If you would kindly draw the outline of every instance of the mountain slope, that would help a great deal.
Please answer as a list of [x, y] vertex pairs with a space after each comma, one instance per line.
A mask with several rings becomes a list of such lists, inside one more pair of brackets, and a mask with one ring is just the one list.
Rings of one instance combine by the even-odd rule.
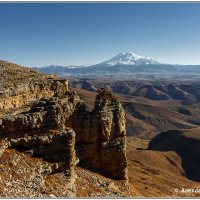
[[148, 57], [141, 56], [131, 52], [126, 53], [120, 53], [112, 58], [102, 62], [94, 65], [84, 66], [85, 65], [79, 66], [56, 66], [52, 65], [52, 66], [41, 67], [36, 69], [42, 72], [47, 73], [56, 74], [60, 76], [71, 76], [76, 77], [93, 76], [118, 75], [127, 75], [139, 73], [144, 73], [150, 74], [148, 73], [161, 74], [184, 74], [186, 75], [191, 74], [195, 74], [200, 72], [200, 65], [180, 65], [164, 64], [157, 61]]
[[[175, 197], [190, 197], [194, 196], [199, 197], [200, 193], [184, 192], [179, 192], [184, 188], [200, 188], [199, 182], [196, 182], [187, 178], [182, 164], [181, 157], [175, 152], [171, 151], [167, 151], [147, 150], [148, 142], [147, 140], [143, 140], [137, 139], [133, 137], [127, 137], [127, 149], [128, 169], [128, 173], [130, 186], [132, 191], [136, 191], [138, 193], [137, 197], [166, 197], [170, 198]], [[175, 190], [178, 189], [178, 192]]]
[[200, 182], [200, 170], [199, 172], [200, 164], [199, 158], [200, 156], [200, 129], [198, 126], [198, 128], [187, 130], [173, 130], [165, 132], [164, 132], [160, 134], [154, 138], [152, 140], [149, 144], [149, 149], [153, 150], [162, 151], [173, 151], [177, 153], [182, 159], [182, 165], [186, 175], [189, 179]]
[[74, 87], [92, 91], [97, 91], [97, 89], [102, 87], [110, 90], [115, 93], [118, 93], [124, 95], [128, 95], [136, 97], [141, 97], [152, 100], [160, 101], [164, 101], [171, 100], [180, 101], [184, 104], [191, 104], [195, 103], [200, 102], [200, 81], [191, 82], [193, 81], [188, 82], [180, 81], [179, 82], [175, 81], [153, 81], [137, 80], [133, 80], [103, 79], [105, 80], [97, 79], [81, 79], [79, 80], [75, 80], [71, 81], [71, 85]]
[[11, 87], [16, 85], [20, 83], [30, 83], [34, 81], [43, 80], [44, 80], [49, 77], [45, 74], [39, 73], [37, 71], [30, 68], [28, 68], [12, 63], [6, 61], [0, 60], [0, 91]]
[[[124, 95], [120, 93], [116, 93], [116, 94], [122, 103], [126, 111], [126, 123], [127, 135], [136, 137], [141, 138], [149, 139], [158, 134], [162, 131], [166, 131], [172, 129], [178, 129], [180, 128], [185, 129], [197, 127], [200, 123], [199, 116], [200, 118], [200, 110], [198, 105], [188, 105], [183, 106], [181, 102], [179, 102], [172, 100], [151, 100], [146, 98], [129, 95]], [[77, 88], [73, 88], [79, 95], [82, 98], [90, 110], [94, 105], [94, 101], [95, 91], [90, 91], [82, 89], [78, 87]], [[90, 85], [89, 84], [89, 88], [95, 88]]]
[[160, 63], [148, 57], [141, 56], [131, 52], [127, 52], [129, 53], [120, 53], [114, 57], [106, 61], [99, 64], [97, 65], [103, 66], [107, 66], [124, 65], [138, 65], [145, 64], [143, 65], [154, 64], [158, 64]]

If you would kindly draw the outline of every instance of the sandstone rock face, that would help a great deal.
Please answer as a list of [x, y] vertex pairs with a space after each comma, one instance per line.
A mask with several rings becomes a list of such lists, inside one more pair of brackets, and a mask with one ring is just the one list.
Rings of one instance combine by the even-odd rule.
[[0, 112], [10, 109], [14, 108], [18, 108], [22, 106], [29, 106], [35, 101], [45, 97], [50, 97], [55, 96], [60, 97], [65, 94], [68, 89], [68, 81], [64, 79], [57, 79], [49, 75], [45, 75], [29, 68], [22, 67], [15, 64], [4, 61], [0, 61], [0, 77], [1, 75], [0, 84]]
[[125, 123], [125, 113], [120, 103], [117, 98], [108, 91], [103, 89], [99, 89], [97, 94], [94, 111], [88, 113], [84, 107], [85, 106], [80, 106], [74, 113], [67, 121], [67, 123], [76, 133], [76, 143], [77, 155], [80, 161], [80, 165], [89, 169], [103, 173], [103, 174], [115, 179], [127, 179], [127, 174], [126, 170], [127, 168], [127, 164], [125, 150], [125, 136], [126, 132]]
[[[10, 83], [12, 87], [8, 87], [2, 82], [0, 96], [0, 159], [8, 149], [15, 149], [33, 158], [38, 158], [44, 160], [45, 166], [41, 162], [42, 172], [45, 176], [61, 172], [65, 172], [67, 180], [64, 196], [76, 196], [75, 179], [76, 175], [75, 170], [75, 165], [79, 164], [80, 166], [100, 173], [111, 178], [116, 179], [123, 180], [127, 179], [127, 165], [125, 147], [125, 136], [126, 132], [125, 123], [125, 113], [118, 99], [107, 90], [101, 89], [98, 92], [94, 109], [90, 112], [86, 110], [86, 107], [77, 94], [68, 90], [68, 81], [61, 79], [57, 79], [33, 72], [29, 72], [31, 77], [25, 75], [23, 84], [16, 81], [15, 85], [11, 80], [10, 75], [12, 70], [7, 70], [6, 66], [8, 63], [0, 61], [3, 71], [6, 75], [5, 79]], [[18, 74], [23, 74], [24, 69], [11, 65], [13, 69], [18, 70]], [[45, 191], [44, 194], [38, 196], [45, 196]], [[30, 70], [25, 68], [25, 71]], [[22, 196], [27, 196], [21, 193]]]
[[45, 97], [49, 97], [56, 96], [60, 97], [64, 94], [63, 93], [64, 90], [65, 92], [68, 87], [68, 83], [65, 79], [64, 82], [61, 78], [61, 80], [48, 79], [44, 81], [42, 81], [32, 82], [24, 84], [19, 85], [14, 88], [5, 90], [0, 93], [0, 110], [5, 109], [17, 108], [21, 106], [27, 106], [37, 100]]
[[58, 97], [53, 97], [34, 102], [33, 106], [29, 111], [25, 113], [21, 113], [13, 116], [6, 116], [1, 119], [0, 133], [1, 145], [1, 155], [7, 148], [11, 149], [15, 149], [28, 155], [34, 158], [41, 158], [46, 162], [44, 167], [42, 162], [41, 167], [45, 169], [41, 173], [47, 175], [64, 172], [68, 178], [67, 184], [68, 192], [65, 193], [65, 196], [75, 196], [75, 173], [74, 168], [76, 164], [75, 143], [75, 134], [73, 130], [67, 127], [65, 127], [64, 120], [74, 109], [75, 104], [75, 100], [69, 95], [67, 95], [66, 98], [61, 99]]

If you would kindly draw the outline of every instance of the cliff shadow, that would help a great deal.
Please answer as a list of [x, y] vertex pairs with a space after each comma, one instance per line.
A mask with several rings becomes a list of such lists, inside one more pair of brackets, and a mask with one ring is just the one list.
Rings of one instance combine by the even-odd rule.
[[170, 130], [172, 131], [163, 132], [154, 138], [150, 141], [148, 150], [162, 151], [166, 152], [167, 151], [173, 151], [177, 153], [181, 158], [182, 162], [182, 167], [185, 173], [185, 176], [189, 179], [198, 182], [200, 182], [200, 135], [192, 136], [183, 134], [181, 131], [177, 130]]

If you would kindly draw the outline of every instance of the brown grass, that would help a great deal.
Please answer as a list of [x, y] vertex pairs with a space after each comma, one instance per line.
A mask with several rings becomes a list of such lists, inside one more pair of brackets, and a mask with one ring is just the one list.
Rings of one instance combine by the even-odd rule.
[[132, 137], [128, 137], [127, 147], [128, 167], [129, 179], [132, 190], [138, 192], [138, 196], [153, 197], [175, 197], [179, 196], [186, 197], [196, 196], [200, 196], [199, 192], [195, 194], [193, 193], [176, 193], [174, 189], [189, 188], [200, 188], [199, 183], [192, 181], [185, 177], [181, 159], [175, 152], [162, 152], [147, 150], [140, 150], [136, 148], [146, 148], [148, 143], [147, 141], [142, 141], [138, 139]]

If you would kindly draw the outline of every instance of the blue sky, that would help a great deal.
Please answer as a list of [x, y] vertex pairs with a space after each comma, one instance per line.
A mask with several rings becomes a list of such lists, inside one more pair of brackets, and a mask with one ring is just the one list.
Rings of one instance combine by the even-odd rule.
[[191, 64], [200, 64], [200, 3], [99, 3], [0, 3], [0, 59], [9, 61], [28, 66], [44, 66], [53, 64], [66, 65], [94, 64], [109, 59], [119, 53], [131, 51], [140, 55], [152, 57], [162, 62], [168, 63]]

